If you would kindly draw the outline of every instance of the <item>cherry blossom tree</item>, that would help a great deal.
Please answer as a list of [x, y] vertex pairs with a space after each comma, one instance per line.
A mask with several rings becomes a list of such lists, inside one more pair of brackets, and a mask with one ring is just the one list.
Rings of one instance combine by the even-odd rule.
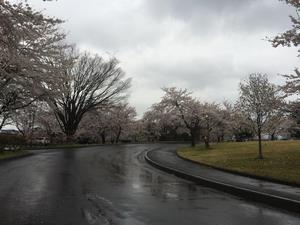
[[224, 105], [226, 113], [226, 115], [225, 119], [227, 126], [226, 124], [228, 134], [230, 135], [232, 140], [241, 141], [243, 141], [248, 140], [253, 138], [253, 133], [252, 124], [248, 117], [240, 108], [239, 101], [235, 104], [231, 104], [227, 102]]
[[190, 135], [191, 145], [194, 147], [201, 136], [205, 144], [206, 148], [210, 148], [210, 144], [211, 140], [218, 140], [218, 135], [224, 136], [225, 123], [221, 108], [218, 104], [206, 102], [202, 103], [197, 99], [192, 97], [192, 93], [185, 89], [181, 89], [174, 87], [169, 88], [162, 88], [165, 94], [159, 103], [152, 105], [151, 109], [147, 112], [145, 114], [143, 118], [146, 123], [146, 129], [151, 130], [151, 134], [159, 136], [163, 136], [165, 131], [169, 132], [174, 131], [178, 134], [188, 133]]
[[100, 139], [101, 139], [102, 144], [106, 144], [109, 133], [110, 114], [110, 110], [111, 109], [103, 107], [105, 108], [98, 108], [87, 113], [83, 119], [82, 123], [80, 125], [78, 134], [79, 133], [84, 133], [91, 138], [97, 141], [98, 142], [100, 142], [99, 138]]
[[129, 130], [128, 135], [130, 138], [132, 142], [147, 142], [148, 140], [148, 135], [146, 130], [144, 120], [142, 119], [138, 119], [140, 120], [134, 120], [130, 125], [130, 126]]
[[78, 136], [85, 135], [87, 138], [92, 139], [96, 142], [99, 142], [100, 137], [103, 144], [107, 143], [107, 139], [110, 139], [111, 143], [119, 143], [121, 137], [125, 138], [129, 138], [132, 132], [133, 124], [135, 121], [136, 113], [135, 108], [131, 106], [127, 103], [120, 103], [113, 106], [101, 108], [96, 109], [87, 113], [84, 118], [78, 130]]
[[37, 127], [38, 127], [44, 132], [46, 137], [48, 138], [50, 143], [61, 142], [62, 138], [61, 137], [62, 133], [53, 111], [45, 102], [40, 102], [38, 109], [37, 107], [35, 122]]
[[53, 112], [46, 103], [41, 101], [37, 101], [28, 106], [27, 107], [15, 110], [11, 115], [12, 125], [13, 123], [23, 137], [24, 136], [27, 141], [32, 142], [34, 138], [39, 137], [47, 137], [52, 144], [54, 135], [60, 132], [60, 129], [56, 120]]
[[296, 16], [292, 16], [292, 15], [289, 16], [291, 20], [292, 26], [292, 28], [278, 35], [271, 39], [269, 39], [273, 46], [273, 47], [284, 46], [290, 47], [291, 46], [298, 46], [300, 43], [300, 35], [299, 31], [300, 25], [300, 18], [298, 13], [300, 10], [300, 4], [299, 0], [278, 0], [281, 1], [285, 1], [286, 3], [287, 4], [295, 8], [296, 12]]
[[[299, 14], [300, 10], [300, 4], [299, 0], [280, 0], [291, 6], [295, 9], [296, 13], [294, 16], [290, 14], [291, 24], [292, 24], [291, 28], [284, 32], [278, 35], [271, 39], [269, 39], [273, 46], [273, 47], [284, 46], [289, 47], [293, 46], [298, 47], [300, 43], [300, 18]], [[291, 119], [295, 120], [294, 126], [294, 130], [293, 132], [296, 137], [300, 138], [300, 103], [299, 99], [300, 87], [300, 73], [298, 68], [296, 68], [294, 74], [284, 75], [286, 78], [286, 83], [283, 87], [283, 89], [289, 96], [293, 95], [295, 100], [291, 101], [288, 106], [288, 110], [291, 116]], [[299, 54], [300, 53], [300, 49], [298, 49]]]
[[287, 115], [284, 114], [284, 112], [278, 112], [278, 113], [273, 115], [270, 119], [266, 125], [266, 131], [269, 135], [271, 140], [276, 140], [277, 136], [283, 134], [283, 135], [289, 133], [289, 131], [291, 128], [293, 124], [292, 122]]
[[133, 121], [135, 120], [136, 114], [135, 108], [131, 106], [127, 103], [122, 103], [110, 108], [110, 115], [109, 126], [111, 134], [111, 142], [114, 143], [119, 143], [121, 135], [123, 134], [124, 136], [130, 133], [130, 128]]
[[203, 138], [205, 145], [205, 146], [208, 150], [210, 147], [210, 143], [212, 135], [218, 136], [218, 132], [221, 131], [221, 133], [225, 132], [221, 129], [224, 128], [224, 121], [222, 115], [221, 110], [219, 105], [215, 103], [210, 103], [206, 102], [201, 105], [201, 114], [200, 114], [202, 123], [201, 121], [202, 126], [201, 127], [203, 131]]
[[184, 125], [183, 122], [172, 110], [170, 111], [168, 107], [165, 107], [165, 104], [160, 102], [160, 103], [153, 104], [149, 110], [144, 114], [143, 119], [147, 131], [150, 139], [151, 139], [151, 136], [154, 137], [154, 140], [168, 140], [168, 137], [169, 138], [177, 140], [179, 137], [176, 135], [181, 134], [188, 132], [184, 129]]
[[192, 97], [192, 93], [185, 89], [181, 89], [174, 87], [169, 88], [162, 88], [165, 93], [161, 101], [161, 102], [166, 108], [167, 111], [176, 115], [182, 120], [185, 126], [188, 130], [191, 136], [191, 147], [195, 147], [197, 140], [199, 140], [201, 124], [203, 118], [201, 113], [202, 107], [199, 101]]
[[258, 158], [263, 160], [262, 146], [261, 141], [262, 137], [261, 136], [267, 124], [273, 116], [277, 113], [277, 109], [281, 107], [282, 105], [283, 96], [280, 93], [278, 88], [274, 84], [270, 83], [266, 75], [263, 75], [259, 73], [255, 73], [249, 75], [248, 79], [240, 83], [240, 93], [239, 106], [242, 112], [246, 115], [258, 137], [259, 149]]
[[218, 142], [226, 140], [233, 140], [234, 134], [235, 126], [239, 126], [241, 125], [241, 121], [237, 122], [234, 120], [236, 120], [234, 116], [237, 111], [235, 109], [234, 105], [228, 101], [225, 100], [221, 105], [218, 105], [218, 122], [215, 131], [216, 138]]
[[33, 137], [34, 129], [36, 125], [36, 117], [37, 107], [35, 104], [31, 104], [31, 105], [25, 108], [19, 109], [15, 111], [12, 115], [12, 120], [14, 124], [18, 130], [27, 141], [32, 142]]
[[24, 108], [43, 96], [47, 93], [47, 89], [51, 86], [54, 87], [57, 82], [58, 69], [57, 65], [61, 63], [61, 52], [70, 46], [63, 43], [65, 38], [65, 34], [59, 31], [59, 25], [63, 21], [53, 18], [45, 17], [41, 12], [34, 11], [28, 4], [18, 3], [13, 4], [8, 1], [0, 1], [0, 96], [0, 130], [10, 117], [10, 113], [18, 109]]
[[155, 141], [159, 140], [159, 139], [162, 134], [161, 130], [160, 117], [161, 113], [157, 114], [157, 112], [152, 108], [144, 113], [142, 121], [145, 132], [148, 142]]

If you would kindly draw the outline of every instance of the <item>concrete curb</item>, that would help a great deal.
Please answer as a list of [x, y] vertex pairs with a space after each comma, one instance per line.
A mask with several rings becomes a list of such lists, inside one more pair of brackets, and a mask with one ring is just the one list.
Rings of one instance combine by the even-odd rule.
[[173, 174], [177, 176], [194, 182], [208, 187], [216, 189], [235, 195], [240, 196], [244, 198], [260, 202], [266, 203], [279, 208], [296, 212], [300, 214], [300, 201], [295, 200], [270, 194], [257, 191], [246, 188], [240, 187], [226, 183], [211, 179], [193, 175], [187, 173], [179, 169], [172, 168], [161, 164], [152, 160], [149, 156], [149, 152], [154, 151], [152, 150], [146, 152], [145, 156], [145, 160], [151, 165], [166, 172]]
[[0, 159], [0, 163], [2, 163], [18, 159], [23, 158], [34, 155], [34, 153], [32, 153], [28, 152], [28, 153], [22, 155], [14, 156], [8, 158]]
[[196, 165], [198, 164], [199, 165], [209, 167], [213, 169], [228, 173], [229, 173], [246, 177], [253, 178], [259, 180], [276, 183], [284, 185], [288, 185], [294, 187], [300, 187], [300, 184], [295, 183], [291, 182], [284, 181], [277, 179], [269, 177], [258, 176], [241, 172], [236, 171], [229, 169], [222, 168], [204, 163], [195, 161], [192, 160], [179, 155], [178, 152], [178, 151], [175, 152], [177, 156], [178, 157], [184, 160], [192, 163]]

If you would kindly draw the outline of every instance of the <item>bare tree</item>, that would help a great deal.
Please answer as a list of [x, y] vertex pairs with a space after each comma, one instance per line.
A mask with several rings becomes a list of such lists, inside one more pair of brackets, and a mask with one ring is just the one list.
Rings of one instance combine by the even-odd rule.
[[249, 75], [248, 79], [240, 84], [240, 95], [239, 104], [240, 108], [247, 116], [249, 121], [251, 121], [252, 126], [258, 137], [259, 147], [259, 151], [258, 158], [261, 159], [263, 158], [261, 139], [262, 139], [262, 133], [266, 125], [272, 117], [281, 106], [283, 97], [280, 94], [279, 90], [274, 84], [270, 83], [266, 75], [263, 75], [259, 73], [255, 73]]
[[8, 1], [0, 1], [0, 95], [0, 128], [6, 123], [9, 118], [10, 113], [15, 110], [26, 107], [46, 93], [48, 87], [55, 85], [58, 70], [57, 66], [61, 59], [61, 51], [69, 46], [62, 43], [66, 35], [58, 31], [58, 26], [62, 21], [57, 19], [46, 17], [41, 13], [34, 10], [27, 5], [20, 3], [12, 4]]
[[67, 140], [71, 140], [77, 129], [79, 124], [86, 113], [98, 107], [117, 103], [126, 96], [124, 92], [130, 87], [130, 79], [124, 79], [124, 73], [118, 65], [118, 61], [114, 58], [107, 61], [96, 55], [92, 56], [86, 53], [78, 58], [70, 69], [65, 72], [65, 81], [61, 83], [60, 89], [60, 93], [59, 93], [53, 97], [49, 97], [49, 102], [53, 110], [62, 130], [67, 135]]

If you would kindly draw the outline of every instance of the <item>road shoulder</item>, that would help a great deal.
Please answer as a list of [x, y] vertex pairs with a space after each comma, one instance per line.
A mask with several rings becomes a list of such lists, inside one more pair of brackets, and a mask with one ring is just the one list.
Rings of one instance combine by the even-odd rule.
[[190, 180], [199, 184], [213, 188], [249, 199], [269, 204], [283, 209], [295, 211], [299, 213], [300, 211], [300, 188], [286, 185], [278, 184], [272, 182], [264, 181], [235, 174], [232, 174], [201, 165], [198, 165], [192, 162], [189, 162], [178, 157], [176, 153], [176, 149], [166, 148], [162, 148], [149, 151], [145, 154], [146, 161], [153, 166], [166, 172], [171, 173], [179, 177]]
[[26, 157], [33, 155], [33, 153], [26, 151], [22, 151], [14, 154], [9, 154], [0, 158], [0, 163], [3, 162], [5, 162], [18, 159]]

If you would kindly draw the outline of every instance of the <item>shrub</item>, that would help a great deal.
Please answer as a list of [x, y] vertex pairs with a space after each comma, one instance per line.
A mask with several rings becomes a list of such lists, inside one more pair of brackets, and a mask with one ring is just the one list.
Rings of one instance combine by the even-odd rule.
[[20, 135], [12, 134], [0, 134], [0, 150], [3, 150], [9, 148], [14, 150], [19, 149], [26, 144], [26, 141], [24, 137]]

